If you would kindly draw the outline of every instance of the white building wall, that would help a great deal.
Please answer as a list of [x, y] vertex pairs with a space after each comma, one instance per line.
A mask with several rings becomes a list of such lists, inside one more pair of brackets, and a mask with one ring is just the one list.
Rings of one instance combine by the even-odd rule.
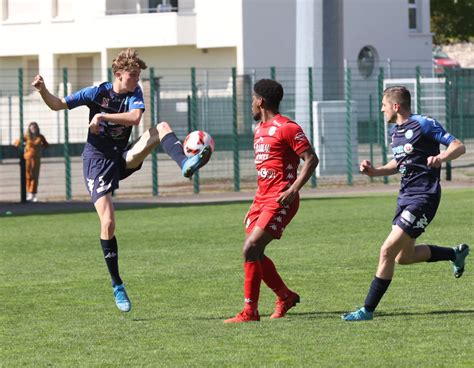
[[237, 64], [240, 74], [245, 67], [254, 68], [273, 66], [278, 67], [294, 67], [296, 60], [296, 47], [295, 43], [296, 37], [296, 0], [228, 0], [224, 1], [206, 0], [195, 0], [196, 18], [196, 47], [201, 48], [226, 47], [236, 47]]
[[[56, 22], [52, 21], [44, 23], [3, 25], [0, 29], [0, 38], [11, 41], [0, 49], [0, 57], [27, 54], [38, 54], [42, 52], [65, 53], [96, 52], [104, 48], [148, 47], [159, 46], [196, 45], [195, 30], [195, 20], [193, 15], [180, 16], [175, 13], [149, 13], [151, 14], [106, 16], [91, 18], [80, 18], [72, 21]], [[131, 24], [130, 30], [136, 29], [136, 31], [120, 31], [124, 24]], [[98, 31], [98, 23], [104, 32]]]
[[196, 46], [199, 48], [234, 47], [241, 44], [242, 40], [242, 0], [228, 0], [224, 1], [206, 0], [195, 0], [196, 24]]
[[[121, 0], [124, 4], [103, 0], [59, 1], [59, 8], [54, 7], [55, 1], [32, 1], [32, 6], [21, 11], [13, 9], [14, 15], [5, 12], [7, 0], [1, 0], [1, 11], [0, 37], [3, 41], [0, 51], [0, 57], [8, 56], [52, 54], [98, 53], [103, 55], [103, 50], [130, 47], [134, 48], [192, 46], [199, 49], [226, 48], [235, 48], [235, 61], [231, 64], [240, 67], [298, 67], [312, 59], [312, 67], [321, 67], [319, 54], [323, 54], [320, 29], [323, 17], [321, 10], [322, 0], [194, 0], [195, 13], [191, 13], [193, 1], [185, 0], [188, 11], [184, 12], [130, 14], [107, 16], [105, 10], [112, 11], [111, 4], [116, 8], [144, 6], [140, 1]], [[344, 57], [349, 60], [356, 60], [359, 50], [366, 45], [371, 45], [377, 50], [380, 60], [431, 60], [431, 35], [429, 31], [429, 0], [418, 0], [420, 32], [409, 32], [408, 27], [408, 0], [344, 0], [343, 4], [344, 12]], [[42, 57], [50, 66], [52, 57]], [[306, 9], [313, 14], [306, 13], [301, 9]], [[312, 18], [313, 24], [307, 22]]]
[[[312, 1], [306, 0], [297, 0], [296, 17], [295, 58], [296, 56], [295, 91], [304, 91], [308, 90], [309, 83], [308, 78], [308, 68], [312, 66], [315, 75], [317, 69], [321, 69], [323, 65], [322, 55], [323, 35], [323, 22], [321, 21], [323, 14], [323, 0], [316, 0]], [[310, 118], [309, 113], [309, 100], [301, 98], [296, 98], [295, 103], [295, 120], [301, 125], [305, 132], [309, 135], [309, 124]], [[322, 95], [322, 84], [318, 83], [313, 83], [314, 99]]]
[[[192, 67], [201, 68], [230, 68], [235, 66], [235, 48], [230, 47], [224, 48], [224, 47], [208, 49], [198, 49], [194, 45], [186, 46], [143, 48], [136, 48], [142, 58], [146, 61], [147, 65], [165, 69], [178, 68], [188, 68]], [[118, 49], [114, 50], [110, 50], [113, 56], [120, 50]]]
[[359, 0], [355, 1], [343, 1], [344, 11], [344, 58], [350, 61], [356, 61], [360, 50], [365, 46], [371, 46], [376, 50], [379, 61], [379, 66], [387, 67], [387, 59], [391, 59], [395, 68], [398, 61], [403, 62], [403, 67], [418, 65], [427, 67], [431, 67], [432, 49], [432, 35], [429, 31], [430, 27], [429, 16], [430, 11], [429, 0], [417, 0], [417, 4], [419, 31], [415, 32], [409, 31], [408, 18], [408, 0]]
[[[274, 66], [277, 67], [294, 67], [296, 64], [296, 0], [243, 0], [242, 20], [243, 36], [243, 66], [254, 67], [254, 68]], [[239, 62], [239, 67], [242, 66]]]
[[[16, 90], [18, 68], [27, 66], [27, 60], [38, 58], [39, 72], [44, 75], [48, 86], [55, 93], [62, 84], [61, 69], [66, 67], [72, 70], [77, 68], [77, 57], [93, 57], [94, 81], [98, 83], [107, 79], [107, 70], [118, 51], [128, 47], [136, 48], [148, 65], [156, 67], [156, 76], [166, 76], [170, 69], [195, 67], [200, 68], [226, 68], [237, 67], [241, 74], [244, 69], [278, 67], [298, 68], [295, 86], [297, 92], [307, 87], [306, 71], [308, 67], [320, 70], [331, 65], [324, 62], [323, 56], [328, 54], [331, 43], [325, 37], [323, 23], [325, 16], [323, 11], [329, 0], [181, 0], [178, 5], [183, 12], [107, 15], [107, 11], [125, 7], [133, 10], [138, 5], [143, 8], [148, 2], [140, 0], [80, 0], [30, 0], [30, 6], [19, 8], [26, 0], [8, 13], [6, 4], [13, 0], [0, 0], [0, 37], [2, 44], [0, 51], [0, 67], [2, 71], [0, 91]], [[371, 46], [377, 51], [378, 65], [386, 67], [387, 59], [391, 59], [395, 68], [399, 60], [412, 69], [416, 64], [430, 68], [432, 43], [429, 28], [429, 0], [417, 0], [419, 29], [413, 33], [408, 28], [408, 0], [342, 0], [342, 32], [342, 57], [354, 63], [362, 47]], [[308, 118], [307, 101], [298, 100], [295, 113], [306, 129]], [[322, 83], [315, 84], [315, 99], [322, 95]], [[70, 87], [74, 89], [76, 75], [70, 74]], [[359, 78], [356, 67], [352, 69], [354, 77]], [[367, 107], [361, 104], [358, 111], [366, 111]], [[32, 91], [26, 80], [25, 91]], [[27, 119], [35, 119], [33, 110]], [[56, 114], [50, 118], [60, 120]], [[369, 80], [377, 78], [375, 73]]]

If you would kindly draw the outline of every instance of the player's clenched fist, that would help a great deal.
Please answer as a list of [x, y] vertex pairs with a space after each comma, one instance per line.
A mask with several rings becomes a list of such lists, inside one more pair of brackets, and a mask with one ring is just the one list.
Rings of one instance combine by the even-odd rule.
[[32, 83], [30, 84], [39, 92], [41, 92], [45, 86], [43, 78], [41, 75], [36, 75]]
[[442, 164], [442, 161], [439, 155], [435, 156], [429, 156], [427, 159], [427, 166], [435, 168], [440, 168]]
[[102, 119], [102, 115], [100, 114], [95, 114], [89, 125], [90, 132], [93, 134], [99, 134], [100, 128], [100, 123]]
[[360, 165], [359, 169], [361, 173], [365, 174], [370, 176], [371, 172], [373, 168], [373, 167], [370, 161], [366, 160], [363, 160], [360, 164]]

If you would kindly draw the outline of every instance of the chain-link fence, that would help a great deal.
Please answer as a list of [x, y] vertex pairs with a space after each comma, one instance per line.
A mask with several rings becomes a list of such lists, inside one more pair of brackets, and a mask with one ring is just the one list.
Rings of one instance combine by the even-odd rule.
[[[374, 76], [366, 78], [355, 72], [358, 63], [346, 62], [345, 67], [330, 69], [250, 68], [239, 72], [235, 69], [156, 69], [152, 67], [142, 72], [141, 81], [147, 110], [140, 126], [134, 128], [132, 139], [137, 138], [144, 130], [160, 121], [167, 121], [182, 140], [189, 131], [199, 129], [207, 131], [216, 139], [215, 152], [209, 164], [191, 181], [182, 178], [178, 166], [165, 155], [160, 147], [145, 161], [144, 168], [122, 183], [117, 195], [130, 197], [202, 192], [247, 190], [255, 188], [256, 174], [253, 162], [253, 121], [251, 111], [252, 87], [257, 80], [268, 77], [277, 80], [284, 86], [285, 95], [281, 105], [281, 112], [298, 122], [312, 141], [321, 162], [308, 186], [351, 185], [356, 182], [381, 181], [388, 182], [388, 178], [369, 179], [358, 174], [359, 160], [368, 159], [378, 165], [391, 159], [387, 139], [387, 125], [380, 110], [382, 91], [390, 85], [405, 85], [412, 91], [412, 112], [433, 116], [469, 147], [474, 146], [474, 74], [472, 69], [449, 70], [443, 75], [433, 76], [433, 71], [415, 67], [387, 67], [374, 71]], [[39, 193], [42, 200], [81, 199], [88, 198], [82, 176], [82, 163], [80, 157], [87, 134], [89, 109], [83, 107], [67, 111], [54, 112], [49, 109], [30, 85], [33, 77], [19, 70], [1, 70], [0, 97], [0, 200], [21, 200], [20, 150], [13, 147], [12, 142], [21, 137], [29, 122], [36, 120], [51, 146], [43, 152]], [[88, 79], [97, 80], [100, 70], [89, 71], [65, 69], [51, 72], [56, 85], [46, 84], [51, 92], [61, 97], [87, 85]], [[445, 174], [448, 179], [452, 177], [452, 168], [470, 168], [473, 161], [468, 154], [446, 167]]]

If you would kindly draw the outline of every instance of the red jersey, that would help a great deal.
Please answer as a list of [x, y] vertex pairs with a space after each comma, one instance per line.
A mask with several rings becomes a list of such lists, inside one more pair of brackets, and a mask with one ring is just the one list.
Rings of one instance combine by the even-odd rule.
[[256, 125], [254, 137], [254, 146], [255, 162], [258, 175], [258, 188], [255, 200], [260, 200], [271, 201], [277, 199], [281, 193], [288, 189], [296, 179], [297, 175], [297, 171], [300, 161], [299, 155], [311, 147], [310, 143], [299, 125], [285, 117], [278, 114], [271, 120], [266, 122], [262, 122]]

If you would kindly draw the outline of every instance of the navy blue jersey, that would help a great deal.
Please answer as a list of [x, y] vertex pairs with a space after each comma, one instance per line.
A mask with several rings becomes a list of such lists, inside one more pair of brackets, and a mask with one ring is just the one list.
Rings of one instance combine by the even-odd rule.
[[414, 197], [412, 196], [439, 194], [440, 188], [440, 168], [427, 167], [427, 158], [430, 156], [435, 156], [440, 153], [439, 144], [447, 146], [455, 139], [451, 134], [447, 133], [443, 127], [434, 119], [424, 116], [412, 114], [404, 124], [392, 126], [391, 135], [392, 141], [391, 145], [394, 158], [397, 162], [397, 167], [402, 176], [401, 178], [400, 199]]
[[[69, 110], [76, 107], [85, 105], [89, 107], [89, 123], [97, 113], [121, 113], [128, 112], [134, 109], [145, 109], [142, 90], [139, 86], [132, 92], [121, 94], [114, 92], [112, 83], [108, 82], [104, 82], [98, 86], [84, 88], [65, 98]], [[86, 144], [83, 153], [83, 157], [88, 158], [114, 158], [122, 154], [128, 143], [133, 126], [126, 126], [105, 121], [100, 122], [99, 134], [93, 134], [89, 131]]]

